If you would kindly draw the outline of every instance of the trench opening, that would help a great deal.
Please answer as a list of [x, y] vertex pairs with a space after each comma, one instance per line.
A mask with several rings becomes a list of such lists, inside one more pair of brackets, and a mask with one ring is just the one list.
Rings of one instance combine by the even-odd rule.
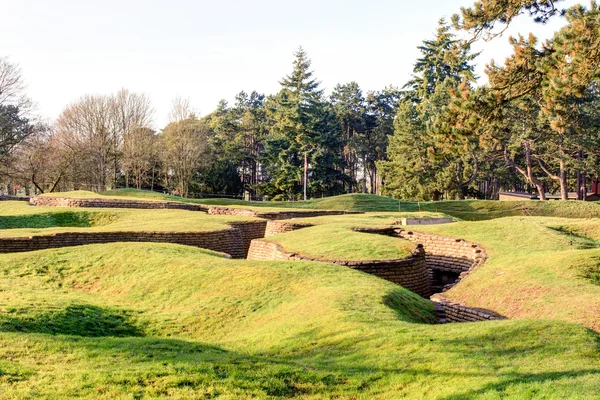
[[430, 271], [430, 278], [431, 286], [433, 294], [439, 293], [443, 292], [445, 287], [448, 285], [452, 286], [458, 281], [460, 273], [455, 272], [435, 269], [429, 266], [427, 267]]

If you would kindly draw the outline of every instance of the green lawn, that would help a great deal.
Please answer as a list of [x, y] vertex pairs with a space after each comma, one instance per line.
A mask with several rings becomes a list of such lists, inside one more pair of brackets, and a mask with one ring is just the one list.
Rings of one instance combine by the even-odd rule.
[[490, 221], [466, 222], [444, 225], [415, 227], [416, 230], [462, 238], [479, 243], [486, 248], [489, 258], [485, 265], [446, 293], [447, 297], [464, 302], [472, 306], [491, 309], [510, 318], [539, 318], [574, 321], [600, 332], [600, 286], [592, 279], [599, 274], [600, 246], [596, 246], [592, 234], [599, 234], [600, 219], [584, 220], [542, 217], [510, 217]]
[[[316, 226], [268, 238], [288, 249], [321, 258], [381, 259], [405, 257], [414, 244], [394, 238], [357, 232], [351, 228], [392, 226], [404, 216], [451, 216], [468, 221], [436, 226], [417, 226], [409, 229], [468, 239], [486, 247], [490, 258], [483, 266], [445, 294], [450, 298], [512, 317], [505, 321], [436, 325], [432, 304], [397, 285], [357, 271], [328, 263], [230, 260], [210, 251], [171, 244], [119, 243], [0, 255], [0, 399], [107, 399], [176, 398], [263, 399], [282, 398], [324, 399], [571, 399], [600, 398], [600, 219], [575, 219], [579, 217], [598, 217], [597, 204], [574, 202], [482, 202], [400, 203], [393, 199], [367, 195], [349, 195], [294, 203], [276, 203], [278, 207], [375, 210], [379, 213], [297, 219]], [[224, 229], [227, 222], [252, 219], [177, 210], [80, 209], [31, 207], [21, 202], [0, 202], [0, 237], [67, 231], [168, 230], [182, 231]], [[144, 199], [146, 192], [121, 191], [112, 194]]]
[[176, 201], [201, 204], [250, 208], [248, 209], [275, 208], [279, 210], [292, 208], [303, 209], [338, 210], [373, 212], [429, 212], [445, 214], [457, 218], [469, 221], [486, 220], [511, 216], [549, 216], [571, 218], [600, 218], [600, 207], [597, 203], [573, 201], [564, 202], [560, 201], [504, 201], [478, 200], [427, 202], [410, 202], [400, 201], [387, 197], [368, 194], [349, 194], [305, 201], [255, 202], [227, 199], [190, 199], [143, 190], [129, 189], [117, 189], [99, 194], [85, 191], [45, 194], [52, 196], [81, 197], [120, 198], [143, 200], [153, 200]]
[[97, 245], [0, 256], [0, 398], [14, 399], [121, 398], [221, 398], [228, 399], [279, 398], [396, 399], [595, 398], [600, 390], [599, 335], [581, 326], [563, 322], [521, 320], [465, 324], [431, 325], [431, 306], [425, 300], [393, 284], [353, 270], [329, 264], [302, 262], [257, 262], [224, 259], [203, 250], [174, 245], [144, 243]]
[[208, 215], [202, 212], [178, 210], [151, 210], [90, 208], [78, 209], [43, 207], [34, 207], [20, 201], [1, 201], [0, 206], [0, 237], [16, 237], [63, 232], [136, 231], [209, 231], [229, 228], [228, 222], [256, 220], [250, 217]]
[[316, 225], [314, 226], [270, 237], [265, 240], [279, 244], [286, 251], [298, 253], [307, 257], [325, 260], [350, 260], [354, 261], [375, 260], [387, 260], [405, 258], [409, 257], [415, 245], [409, 241], [382, 235], [358, 232], [354, 232], [353, 228], [368, 228], [387, 227], [398, 224], [402, 218], [407, 216], [434, 217], [440, 215], [432, 213], [367, 213], [365, 214], [303, 218], [298, 221]]

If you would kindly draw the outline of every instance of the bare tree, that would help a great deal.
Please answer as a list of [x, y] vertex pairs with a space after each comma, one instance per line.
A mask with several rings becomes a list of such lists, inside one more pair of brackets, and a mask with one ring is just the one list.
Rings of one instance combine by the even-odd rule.
[[24, 112], [29, 110], [31, 108], [32, 104], [25, 92], [26, 87], [22, 75], [22, 71], [18, 65], [10, 62], [7, 57], [0, 57], [0, 106], [4, 106], [11, 105], [19, 108]]
[[110, 97], [110, 120], [111, 126], [112, 156], [114, 179], [114, 184], [116, 185], [120, 171], [119, 162], [121, 156], [124, 137], [130, 133], [138, 130], [151, 127], [153, 122], [153, 111], [149, 97], [145, 94], [133, 93], [126, 89], [122, 89]]
[[33, 109], [32, 103], [25, 94], [25, 86], [21, 70], [17, 64], [12, 63], [5, 57], [0, 57], [0, 160], [3, 164], [7, 164], [9, 154], [23, 141], [28, 137], [36, 132], [35, 123], [32, 119], [33, 115], [31, 113]]
[[167, 174], [171, 174], [174, 180], [175, 185], [175, 193], [181, 196], [187, 197], [189, 193], [189, 187], [192, 181], [194, 174], [201, 165], [206, 161], [209, 150], [208, 141], [210, 130], [204, 123], [193, 117], [181, 121], [171, 123], [164, 128], [161, 138], [163, 151], [161, 153]]
[[195, 114], [192, 108], [190, 103], [189, 98], [183, 98], [179, 96], [172, 101], [172, 107], [169, 113], [168, 118], [170, 123], [179, 122], [185, 120], [189, 118]]
[[[55, 123], [55, 129], [58, 136], [62, 138], [70, 138], [67, 142], [72, 144], [78, 151], [79, 156], [70, 166], [70, 171], [75, 186], [99, 191], [104, 190], [111, 184], [116, 185], [121, 172], [121, 163], [124, 137], [140, 129], [148, 128], [152, 123], [153, 112], [148, 96], [123, 89], [113, 95], [108, 96], [100, 95], [88, 95], [83, 97], [66, 107]], [[142, 149], [147, 150], [147, 146]]]
[[129, 177], [132, 176], [136, 189], [141, 189], [149, 173], [156, 164], [156, 160], [158, 156], [157, 136], [153, 130], [148, 128], [135, 128], [126, 132], [123, 137], [122, 163], [126, 179], [126, 186], [129, 187]]
[[70, 138], [71, 143], [77, 143], [82, 150], [80, 162], [75, 164], [82, 170], [77, 171], [86, 187], [93, 190], [105, 190], [110, 169], [111, 154], [113, 150], [113, 144], [111, 134], [110, 107], [110, 99], [105, 96], [95, 96], [87, 95], [66, 107], [57, 120], [55, 126], [57, 134], [64, 138]]

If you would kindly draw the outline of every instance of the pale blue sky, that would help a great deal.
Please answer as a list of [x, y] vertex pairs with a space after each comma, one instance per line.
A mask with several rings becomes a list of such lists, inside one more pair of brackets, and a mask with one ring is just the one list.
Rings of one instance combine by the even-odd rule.
[[[65, 106], [85, 94], [108, 94], [123, 87], [150, 95], [155, 111], [155, 124], [158, 129], [165, 124], [172, 99], [177, 96], [188, 97], [196, 110], [202, 115], [212, 112], [221, 98], [231, 101], [240, 90], [270, 94], [279, 90], [278, 80], [290, 72], [294, 51], [302, 44], [312, 60], [316, 76], [328, 92], [337, 84], [356, 80], [365, 91], [381, 89], [388, 85], [401, 86], [407, 81], [418, 53], [416, 48], [423, 40], [433, 37], [439, 17], [449, 17], [463, 6], [470, 6], [474, 0], [432, 0], [428, 1], [384, 0], [359, 1], [355, 0], [306, 0], [299, 2], [268, 0], [241, 1], [141, 0], [100, 1], [74, 0], [0, 0], [2, 19], [0, 26], [0, 56], [7, 56], [22, 67], [30, 96], [38, 103], [40, 112], [51, 121], [57, 117]], [[484, 52], [478, 59], [478, 74], [490, 59], [503, 60], [509, 53], [506, 36], [476, 47]], [[565, 22], [557, 20], [546, 26], [535, 25], [528, 20], [520, 20], [510, 33], [531, 31], [545, 38]], [[580, 1], [568, 0], [561, 3], [564, 8]]]

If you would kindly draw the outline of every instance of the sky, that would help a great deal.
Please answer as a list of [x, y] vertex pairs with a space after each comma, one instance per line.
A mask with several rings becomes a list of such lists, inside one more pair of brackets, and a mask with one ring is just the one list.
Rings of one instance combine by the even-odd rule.
[[[187, 0], [105, 0], [101, 1], [73, 0], [0, 0], [0, 57], [8, 56], [10, 61], [20, 65], [27, 85], [27, 93], [37, 104], [41, 116], [52, 123], [66, 106], [86, 94], [111, 94], [123, 88], [148, 94], [154, 107], [154, 127], [160, 130], [167, 122], [167, 117], [174, 97], [188, 98], [198, 115], [206, 115], [215, 109], [220, 98], [232, 102], [239, 91], [273, 94], [279, 90], [279, 80], [291, 72], [295, 52], [301, 45], [312, 60], [312, 68], [327, 94], [339, 83], [358, 82], [363, 91], [378, 90], [390, 85], [403, 86], [409, 79], [422, 41], [434, 37], [438, 20], [473, 4], [473, 0], [369, 0], [305, 0], [301, 1], [263, 0], [223, 0], [219, 1]], [[472, 50], [482, 52], [478, 58], [476, 71], [484, 82], [483, 68], [492, 58], [501, 63], [510, 53], [508, 35], [532, 32], [546, 40], [566, 22], [557, 17], [547, 25], [535, 24], [525, 16], [520, 18], [505, 35], [490, 42], [476, 44]], [[558, 4], [566, 8], [581, 1], [565, 0]]]

